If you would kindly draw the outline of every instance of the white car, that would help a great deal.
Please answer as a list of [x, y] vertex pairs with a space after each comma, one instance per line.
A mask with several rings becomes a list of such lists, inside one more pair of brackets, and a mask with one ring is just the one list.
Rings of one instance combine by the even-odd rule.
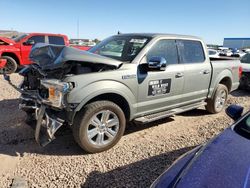
[[208, 53], [210, 58], [219, 58], [220, 56], [218, 51], [213, 49], [208, 49]]
[[238, 50], [230, 56], [235, 57], [242, 57], [247, 53], [241, 50]]

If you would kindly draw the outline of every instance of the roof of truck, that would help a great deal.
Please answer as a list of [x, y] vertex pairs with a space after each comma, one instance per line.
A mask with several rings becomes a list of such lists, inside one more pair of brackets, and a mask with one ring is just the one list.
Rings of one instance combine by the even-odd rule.
[[153, 37], [153, 38], [156, 37], [165, 37], [182, 38], [197, 39], [201, 40], [201, 38], [195, 36], [187, 35], [173, 34], [157, 33], [126, 33], [122, 34], [117, 34], [120, 36], [138, 36]]
[[63, 34], [49, 33], [44, 33], [34, 32], [30, 32], [32, 33], [27, 33], [25, 34], [34, 35], [47, 35], [60, 36], [67, 36]]

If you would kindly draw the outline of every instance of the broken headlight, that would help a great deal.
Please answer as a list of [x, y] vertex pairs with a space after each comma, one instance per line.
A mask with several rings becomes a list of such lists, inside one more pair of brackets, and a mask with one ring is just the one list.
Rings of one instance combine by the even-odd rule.
[[63, 82], [60, 81], [55, 79], [44, 79], [42, 80], [41, 81], [41, 85], [48, 89], [48, 97], [47, 99], [50, 103], [50, 105], [56, 107], [61, 108], [64, 106], [63, 101], [64, 96], [70, 91], [73, 87], [71, 83]]

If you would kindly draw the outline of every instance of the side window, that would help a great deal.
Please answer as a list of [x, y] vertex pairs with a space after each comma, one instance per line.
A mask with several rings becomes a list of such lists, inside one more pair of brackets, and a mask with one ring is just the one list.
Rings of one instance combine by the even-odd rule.
[[49, 44], [64, 45], [65, 45], [64, 38], [59, 36], [48, 36], [49, 42]]
[[33, 36], [28, 39], [29, 40], [34, 40], [35, 43], [45, 43], [45, 37], [43, 36]]
[[149, 62], [150, 58], [157, 56], [158, 57], [162, 57], [166, 59], [168, 65], [169, 64], [178, 64], [178, 57], [176, 45], [175, 40], [171, 40], [163, 39], [165, 40], [161, 40], [155, 43], [153, 47], [148, 51], [147, 55], [147, 59]]
[[180, 57], [181, 63], [200, 63], [204, 62], [205, 58], [205, 57], [202, 44], [198, 41], [184, 40], [178, 40], [177, 43], [178, 48]]

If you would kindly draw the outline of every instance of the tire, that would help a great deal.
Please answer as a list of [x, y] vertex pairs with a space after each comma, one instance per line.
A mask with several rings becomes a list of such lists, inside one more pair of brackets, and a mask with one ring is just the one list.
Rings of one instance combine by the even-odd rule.
[[16, 73], [14, 72], [16, 71], [18, 66], [16, 61], [11, 57], [7, 56], [2, 56], [2, 58], [7, 60], [7, 62], [4, 68], [3, 69], [6, 74]]
[[218, 113], [222, 111], [227, 101], [228, 95], [228, 90], [226, 86], [221, 84], [220, 83], [216, 89], [214, 96], [210, 99], [207, 100], [207, 105], [205, 106], [207, 111], [213, 114]]
[[[120, 139], [124, 133], [126, 122], [125, 116], [123, 112], [119, 106], [112, 102], [108, 101], [97, 101], [86, 105], [76, 116], [72, 128], [73, 133], [75, 140], [79, 145], [84, 150], [89, 153], [95, 153], [104, 151], [109, 149], [115, 145]], [[108, 121], [111, 123], [103, 123]], [[115, 124], [112, 126], [110, 125]]]

